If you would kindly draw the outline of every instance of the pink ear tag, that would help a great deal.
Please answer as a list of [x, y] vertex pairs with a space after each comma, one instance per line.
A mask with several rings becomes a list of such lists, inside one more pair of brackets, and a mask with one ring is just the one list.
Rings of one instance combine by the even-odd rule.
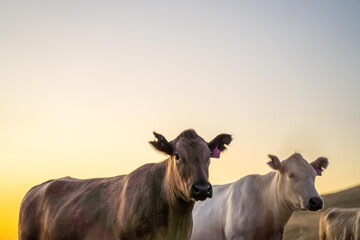
[[220, 158], [220, 153], [221, 153], [219, 149], [217, 147], [213, 149], [210, 156], [212, 158]]
[[314, 167], [315, 170], [317, 174], [317, 176], [322, 176], [322, 170], [323, 172], [322, 168], [316, 167]]

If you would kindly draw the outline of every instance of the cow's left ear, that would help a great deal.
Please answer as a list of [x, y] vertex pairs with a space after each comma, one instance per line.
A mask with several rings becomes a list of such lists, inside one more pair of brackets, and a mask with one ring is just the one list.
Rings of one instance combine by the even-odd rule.
[[277, 156], [269, 154], [268, 156], [270, 159], [271, 160], [267, 163], [272, 169], [277, 170], [281, 170], [282, 166], [280, 161]]
[[321, 176], [322, 175], [322, 171], [327, 168], [327, 167], [329, 163], [328, 159], [324, 157], [320, 157], [318, 158], [314, 161], [309, 164], [315, 169], [315, 170], [318, 176]]
[[211, 153], [210, 157], [215, 158], [220, 158], [220, 153], [226, 149], [226, 146], [224, 145], [228, 145], [230, 144], [232, 140], [232, 136], [228, 134], [220, 134], [213, 139], [213, 140], [208, 143], [208, 147], [210, 148], [211, 152]]
[[165, 137], [160, 134], [153, 132], [154, 135], [156, 139], [155, 141], [149, 141], [150, 144], [156, 149], [160, 151], [169, 155], [172, 155], [173, 153], [172, 145], [167, 141]]

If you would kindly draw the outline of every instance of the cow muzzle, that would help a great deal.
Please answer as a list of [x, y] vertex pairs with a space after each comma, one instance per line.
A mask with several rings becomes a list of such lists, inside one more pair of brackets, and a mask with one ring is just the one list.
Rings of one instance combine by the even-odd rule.
[[310, 211], [315, 211], [319, 210], [323, 208], [323, 200], [319, 197], [313, 197], [309, 198], [306, 205], [306, 209]]
[[191, 197], [197, 201], [199, 200], [202, 201], [208, 198], [211, 198], [212, 196], [212, 187], [210, 183], [199, 183], [192, 185], [191, 190]]

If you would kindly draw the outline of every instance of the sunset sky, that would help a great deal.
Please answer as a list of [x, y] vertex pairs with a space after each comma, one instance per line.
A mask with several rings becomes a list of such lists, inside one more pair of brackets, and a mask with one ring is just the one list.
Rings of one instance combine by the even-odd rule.
[[266, 173], [271, 170], [266, 164], [269, 152], [283, 159], [297, 151], [306, 159], [313, 162], [318, 156], [328, 156], [330, 164], [323, 176], [316, 179], [317, 190], [322, 194], [336, 191], [360, 184], [360, 1], [201, 1], [94, 1], [90, 0], [34, 1], [0, 0], [0, 240], [17, 240], [17, 222], [21, 200], [31, 187], [49, 179], [70, 176], [80, 178], [105, 177], [128, 173], [144, 163], [159, 162], [167, 157], [153, 150], [148, 143], [154, 130], [171, 140], [185, 129], [192, 128], [208, 142], [220, 133], [232, 133], [234, 141], [220, 159], [213, 159], [210, 168], [211, 184], [229, 183], [251, 173]]

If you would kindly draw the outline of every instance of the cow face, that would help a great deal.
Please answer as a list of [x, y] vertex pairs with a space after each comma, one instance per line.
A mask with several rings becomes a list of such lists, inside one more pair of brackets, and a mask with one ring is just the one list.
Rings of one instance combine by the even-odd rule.
[[226, 149], [225, 145], [231, 144], [232, 139], [231, 135], [225, 134], [221, 134], [208, 143], [204, 139], [197, 135], [194, 130], [190, 129], [183, 132], [176, 138], [169, 142], [161, 135], [154, 132], [154, 134], [157, 139], [158, 140], [150, 142], [156, 149], [169, 155], [166, 177], [173, 189], [176, 195], [187, 201], [191, 201], [204, 200], [212, 197], [212, 187], [208, 180], [210, 159], [212, 157], [218, 158], [221, 152]]
[[321, 172], [328, 166], [328, 160], [322, 156], [310, 164], [299, 154], [295, 153], [287, 159], [281, 162], [279, 160], [276, 156], [270, 155], [269, 156], [271, 160], [268, 165], [279, 172], [279, 177], [278, 181], [279, 187], [279, 195], [282, 195], [281, 199], [284, 199], [284, 204], [294, 210], [303, 210], [316, 211], [323, 208], [323, 201], [315, 188], [314, 184], [316, 176], [321, 176]]

